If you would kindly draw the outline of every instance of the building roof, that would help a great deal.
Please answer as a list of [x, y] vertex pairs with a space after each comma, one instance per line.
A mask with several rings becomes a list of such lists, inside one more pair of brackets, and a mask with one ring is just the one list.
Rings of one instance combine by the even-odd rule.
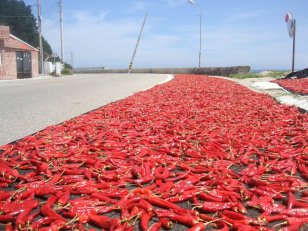
[[28, 50], [35, 51], [39, 51], [38, 49], [34, 47], [22, 40], [15, 36], [11, 34], [10, 35], [10, 30], [8, 26], [1, 26], [0, 24], [0, 38], [1, 46], [14, 49]]
[[20, 43], [18, 48], [23, 49], [29, 49], [38, 51], [40, 50], [36, 48], [27, 43], [22, 40], [11, 34], [10, 35], [11, 38], [16, 40]]

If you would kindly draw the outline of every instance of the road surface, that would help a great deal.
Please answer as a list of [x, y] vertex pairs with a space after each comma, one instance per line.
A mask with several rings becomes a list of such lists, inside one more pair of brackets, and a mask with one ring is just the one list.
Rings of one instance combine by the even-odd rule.
[[164, 81], [168, 78], [168, 75], [148, 74], [84, 74], [74, 76], [57, 78], [47, 77], [43, 77], [35, 79], [9, 80], [0, 81], [0, 145], [12, 142], [34, 133], [50, 125], [57, 124], [117, 100], [122, 99], [139, 91], [146, 89]]

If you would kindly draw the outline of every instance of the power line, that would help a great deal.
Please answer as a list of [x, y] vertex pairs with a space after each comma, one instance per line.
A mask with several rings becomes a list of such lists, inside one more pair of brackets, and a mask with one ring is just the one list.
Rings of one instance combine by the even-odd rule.
[[0, 17], [5, 18], [34, 18], [34, 16], [21, 16], [23, 15], [16, 16], [8, 15], [4, 16], [0, 15]]
[[55, 27], [59, 22], [59, 20], [58, 20], [51, 25], [46, 28], [44, 28], [44, 34], [46, 34], [51, 31], [51, 29]]
[[55, 4], [57, 0], [55, 0], [51, 2], [50, 1], [48, 5], [42, 7], [43, 12], [44, 11], [51, 7], [54, 3]]

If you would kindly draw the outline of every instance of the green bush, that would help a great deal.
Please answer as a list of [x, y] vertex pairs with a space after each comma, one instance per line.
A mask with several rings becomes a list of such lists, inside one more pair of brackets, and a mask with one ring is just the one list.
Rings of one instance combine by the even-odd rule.
[[63, 69], [61, 73], [64, 75], [72, 75], [73, 73], [71, 69]]
[[241, 79], [252, 78], [256, 78], [261, 77], [257, 74], [251, 73], [247, 73], [243, 74], [239, 73], [241, 74], [231, 74], [230, 77], [232, 78]]

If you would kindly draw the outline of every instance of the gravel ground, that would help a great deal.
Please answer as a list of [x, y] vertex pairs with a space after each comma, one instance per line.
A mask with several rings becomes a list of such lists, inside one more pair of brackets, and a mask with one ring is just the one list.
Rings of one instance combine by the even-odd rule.
[[59, 78], [43, 77], [30, 79], [8, 80], [0, 80], [0, 106], [1, 110], [0, 117], [0, 145], [8, 143], [24, 137], [40, 130], [49, 125], [57, 124], [112, 102], [129, 96], [136, 92], [149, 88], [166, 80], [170, 80], [170, 76], [166, 75], [150, 74], [85, 74]]

